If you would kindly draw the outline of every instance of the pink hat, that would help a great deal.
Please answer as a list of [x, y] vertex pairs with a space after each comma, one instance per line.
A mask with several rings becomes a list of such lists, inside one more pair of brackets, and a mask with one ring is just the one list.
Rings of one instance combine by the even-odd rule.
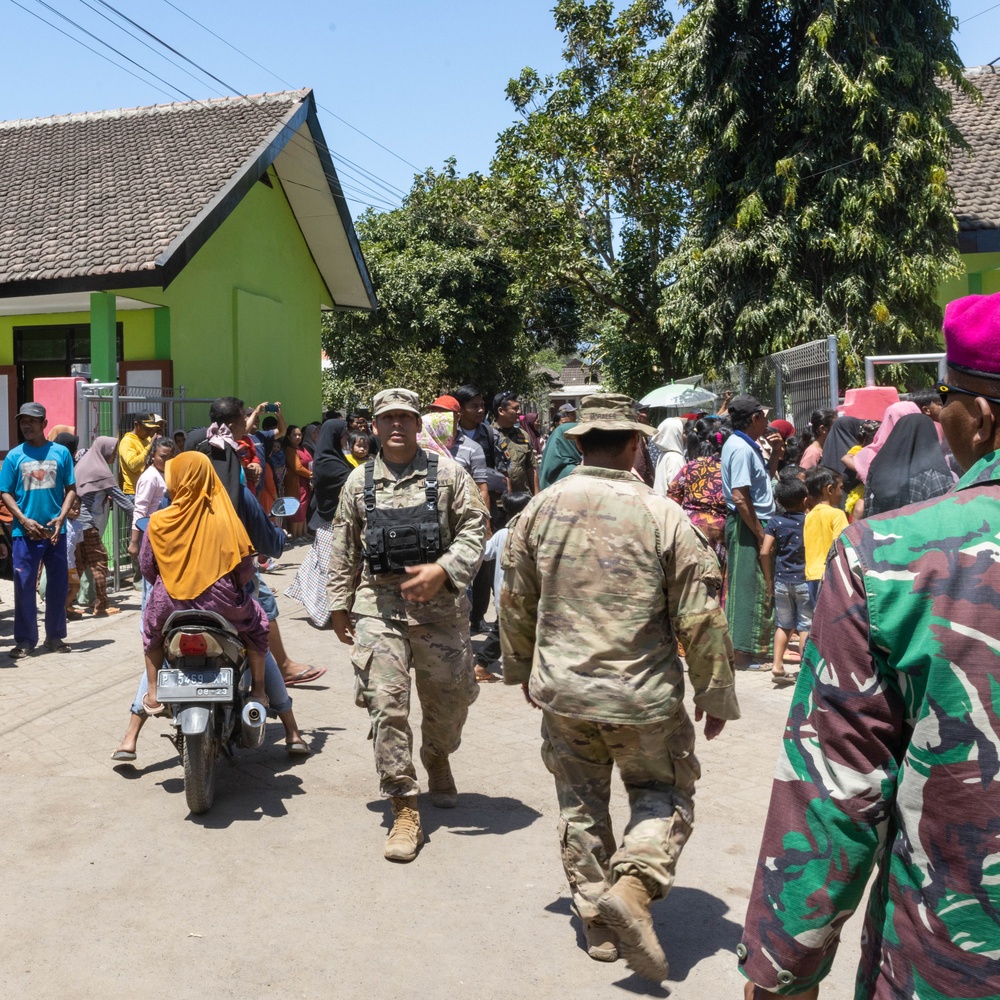
[[946, 306], [944, 320], [944, 333], [948, 365], [973, 375], [992, 377], [1000, 374], [1000, 293], [989, 295], [971, 295], [951, 302]]

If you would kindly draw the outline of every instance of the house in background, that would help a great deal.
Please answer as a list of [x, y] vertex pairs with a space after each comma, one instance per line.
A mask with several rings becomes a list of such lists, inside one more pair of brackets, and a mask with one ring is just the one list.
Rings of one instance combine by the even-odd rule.
[[325, 309], [374, 309], [375, 295], [337, 175], [318, 122], [311, 89], [0, 123], [0, 452], [17, 443], [12, 417], [20, 403], [31, 399], [34, 378], [67, 376], [82, 366], [97, 381], [148, 386], [184, 386], [187, 397], [241, 396], [249, 403], [280, 400], [290, 422], [304, 423], [319, 417], [321, 404], [321, 312]]
[[937, 294], [941, 305], [968, 294], [988, 294], [1000, 292], [1000, 73], [996, 67], [984, 66], [965, 70], [966, 78], [981, 92], [982, 100], [979, 104], [953, 91], [954, 104], [951, 118], [969, 145], [969, 151], [956, 151], [948, 178], [955, 196], [955, 213], [959, 224], [958, 243], [966, 274], [942, 285]]

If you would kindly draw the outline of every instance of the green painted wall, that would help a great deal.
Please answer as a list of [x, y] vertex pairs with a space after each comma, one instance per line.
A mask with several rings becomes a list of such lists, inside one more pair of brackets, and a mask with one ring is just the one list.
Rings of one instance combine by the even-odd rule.
[[962, 255], [962, 260], [966, 273], [958, 278], [942, 284], [938, 291], [938, 302], [943, 306], [955, 299], [971, 294], [992, 294], [1000, 291], [1000, 253]]
[[[169, 335], [175, 386], [184, 385], [188, 396], [205, 397], [235, 394], [252, 406], [261, 401], [281, 401], [289, 422], [304, 423], [319, 418], [321, 406], [320, 307], [332, 304], [278, 180], [271, 170], [272, 189], [259, 182], [167, 289], [129, 289], [118, 294], [169, 307]], [[149, 358], [153, 358], [153, 317], [150, 313]]]

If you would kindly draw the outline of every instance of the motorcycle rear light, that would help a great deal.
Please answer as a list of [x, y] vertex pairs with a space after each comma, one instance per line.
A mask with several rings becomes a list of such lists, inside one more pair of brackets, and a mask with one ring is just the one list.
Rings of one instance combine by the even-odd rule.
[[203, 634], [190, 634], [186, 633], [180, 636], [179, 645], [179, 651], [181, 655], [192, 656], [203, 656], [207, 654], [208, 648], [207, 637]]

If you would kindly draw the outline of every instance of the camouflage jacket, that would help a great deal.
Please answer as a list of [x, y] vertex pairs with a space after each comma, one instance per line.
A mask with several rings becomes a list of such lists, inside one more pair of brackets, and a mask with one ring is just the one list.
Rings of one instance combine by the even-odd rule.
[[496, 428], [507, 444], [510, 459], [507, 474], [511, 492], [534, 492], [534, 471], [537, 465], [537, 459], [526, 431], [519, 424], [508, 429]]
[[862, 1000], [1000, 997], [1000, 543], [1000, 451], [975, 464], [950, 494], [851, 525], [833, 546], [783, 739], [739, 957], [745, 976], [779, 994], [805, 991], [829, 972], [842, 926], [858, 905], [874, 865], [879, 864], [867, 910], [855, 997]]
[[738, 719], [729, 633], [717, 596], [721, 583], [717, 561], [678, 505], [657, 495], [630, 473], [594, 467], [579, 467], [533, 499], [511, 525], [502, 560], [504, 581], [499, 604], [505, 683], [528, 683], [533, 701], [556, 714], [610, 723], [648, 723], [670, 717], [682, 702], [685, 682], [677, 648], [678, 636], [685, 646], [696, 706], [721, 719]]
[[[404, 600], [399, 589], [406, 575], [393, 573], [373, 576], [362, 556], [366, 512], [363, 495], [365, 472], [364, 464], [353, 471], [343, 487], [333, 525], [333, 537], [328, 579], [328, 605], [331, 611], [350, 610], [357, 614], [419, 624], [457, 619], [469, 613], [465, 592], [483, 558], [487, 512], [479, 491], [466, 471], [452, 460], [441, 455], [438, 467], [439, 496], [438, 511], [444, 551], [437, 561], [449, 576], [446, 584], [431, 601], [421, 604]], [[375, 459], [374, 478], [377, 507], [402, 508], [418, 505], [425, 500], [427, 454], [419, 448], [411, 463], [396, 480], [379, 454]], [[360, 582], [356, 584], [359, 564], [361, 568]]]

